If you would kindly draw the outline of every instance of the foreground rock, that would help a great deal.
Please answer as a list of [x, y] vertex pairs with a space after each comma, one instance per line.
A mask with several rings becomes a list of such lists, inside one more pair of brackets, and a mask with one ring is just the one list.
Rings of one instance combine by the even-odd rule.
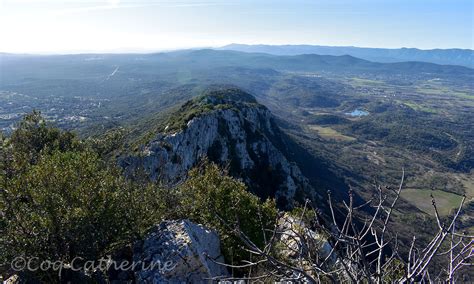
[[[3, 284], [17, 284], [21, 283], [21, 281], [19, 275], [15, 274], [16, 275], [13, 275], [4, 281], [3, 280]], [[0, 279], [1, 281], [1, 276]]]
[[322, 234], [310, 229], [304, 222], [286, 213], [280, 220], [278, 225], [279, 227], [280, 236], [279, 240], [281, 249], [279, 252], [283, 257], [283, 258], [288, 260], [295, 266], [308, 271], [312, 271], [312, 265], [304, 259], [316, 258], [321, 262], [326, 259], [325, 266], [329, 271], [334, 269], [337, 265], [337, 257], [331, 245], [326, 237]]
[[135, 272], [135, 279], [137, 283], [208, 283], [211, 279], [229, 276], [227, 269], [223, 266], [215, 262], [224, 263], [224, 259], [220, 250], [220, 241], [217, 233], [187, 220], [179, 221], [167, 221], [163, 222], [154, 228], [143, 241], [137, 244], [134, 249], [134, 261], [149, 264], [153, 263], [158, 265], [152, 269], [140, 269]]

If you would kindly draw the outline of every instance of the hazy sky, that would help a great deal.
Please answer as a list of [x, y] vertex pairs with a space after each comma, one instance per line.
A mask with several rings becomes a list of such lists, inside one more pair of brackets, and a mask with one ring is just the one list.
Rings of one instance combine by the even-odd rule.
[[231, 43], [293, 44], [344, 45], [376, 47], [458, 48], [474, 48], [474, 0], [468, 0], [299, 0], [215, 1], [117, 0], [102, 1], [88, 0], [0, 0], [0, 52], [57, 52], [148, 51], [179, 48], [220, 46]]

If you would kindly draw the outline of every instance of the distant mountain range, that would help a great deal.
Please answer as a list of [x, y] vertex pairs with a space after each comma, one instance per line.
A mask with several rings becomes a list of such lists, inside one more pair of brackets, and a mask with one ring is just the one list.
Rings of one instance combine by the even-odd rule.
[[[401, 74], [408, 75], [434, 74], [452, 77], [464, 75], [470, 77], [474, 75], [474, 70], [463, 66], [453, 65], [441, 65], [432, 63], [416, 61], [389, 63], [374, 62], [348, 55], [337, 56], [329, 55], [305, 54], [292, 56], [286, 55], [273, 55], [264, 53], [244, 52], [225, 50], [201, 49], [203, 50], [185, 50], [172, 52], [148, 54], [84, 54], [43, 56], [8, 54], [0, 54], [0, 73], [2, 77], [0, 87], [14, 83], [18, 83], [18, 79], [34, 78], [79, 79], [96, 79], [101, 84], [117, 67], [121, 65], [119, 75], [139, 73], [142, 80], [151, 74], [154, 76], [175, 73], [179, 70], [201, 74], [205, 70], [215, 72], [216, 68], [240, 67], [245, 68], [269, 69], [274, 71], [297, 72], [330, 72], [360, 74], [358, 73], [385, 75]], [[48, 72], [37, 72], [46, 68]], [[83, 72], [78, 70], [88, 70]]]
[[466, 49], [440, 49], [424, 50], [413, 48], [387, 49], [385, 48], [366, 48], [347, 46], [330, 46], [308, 45], [257, 45], [231, 44], [218, 49], [225, 50], [229, 50], [245, 52], [264, 53], [275, 55], [297, 55], [308, 54], [331, 55], [339, 56], [342, 55], [349, 55], [367, 60], [385, 63], [389, 63], [407, 61], [418, 61], [449, 65], [459, 65], [474, 68], [474, 50]]

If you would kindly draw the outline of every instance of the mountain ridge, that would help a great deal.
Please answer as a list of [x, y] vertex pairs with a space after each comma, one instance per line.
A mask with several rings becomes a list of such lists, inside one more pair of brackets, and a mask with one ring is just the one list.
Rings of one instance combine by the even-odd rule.
[[217, 50], [231, 50], [245, 52], [252, 52], [265, 53], [275, 55], [297, 55], [308, 54], [331, 55], [351, 55], [363, 59], [384, 63], [388, 63], [408, 61], [418, 61], [427, 62], [445, 65], [456, 65], [474, 68], [474, 50], [470, 49], [450, 48], [452, 49], [437, 49], [399, 48], [377, 48], [346, 46], [301, 45], [250, 45], [233, 43], [219, 48]]
[[[202, 96], [193, 99], [184, 104], [179, 111], [185, 119], [179, 123], [180, 127], [170, 130], [170, 122], [162, 132], [155, 133], [148, 143], [144, 143], [138, 153], [121, 156], [118, 162], [129, 176], [133, 176], [134, 172], [143, 170], [150, 179], [167, 184], [175, 184], [183, 180], [190, 169], [198, 164], [202, 159], [206, 159], [228, 168], [231, 175], [241, 179], [248, 185], [250, 190], [263, 199], [270, 198], [275, 198], [280, 208], [292, 208], [294, 201], [301, 201], [305, 198], [316, 199], [316, 192], [298, 166], [288, 158], [285, 140], [271, 113], [265, 106], [258, 104], [254, 97], [236, 88], [216, 89], [206, 92]], [[191, 116], [186, 115], [190, 108], [196, 108]]]

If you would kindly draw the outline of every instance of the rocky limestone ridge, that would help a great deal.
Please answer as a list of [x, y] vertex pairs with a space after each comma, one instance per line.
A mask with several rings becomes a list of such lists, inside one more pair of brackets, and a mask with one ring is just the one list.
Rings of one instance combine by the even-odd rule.
[[[123, 157], [118, 161], [128, 175], [143, 169], [151, 179], [160, 181], [166, 184], [175, 184], [185, 178], [188, 171], [199, 163], [204, 157], [223, 166], [228, 166], [230, 174], [243, 180], [255, 194], [263, 198], [274, 197], [281, 208], [291, 207], [292, 202], [297, 198], [311, 197], [314, 192], [297, 165], [289, 161], [283, 152], [288, 151], [283, 134], [275, 122], [272, 114], [267, 108], [257, 103], [252, 96], [238, 89], [212, 90], [198, 98], [188, 102], [177, 112], [175, 118], [183, 120], [178, 123], [171, 121], [162, 132], [156, 134], [152, 140], [142, 147], [141, 151], [137, 154]], [[182, 123], [182, 128], [169, 130]]]

